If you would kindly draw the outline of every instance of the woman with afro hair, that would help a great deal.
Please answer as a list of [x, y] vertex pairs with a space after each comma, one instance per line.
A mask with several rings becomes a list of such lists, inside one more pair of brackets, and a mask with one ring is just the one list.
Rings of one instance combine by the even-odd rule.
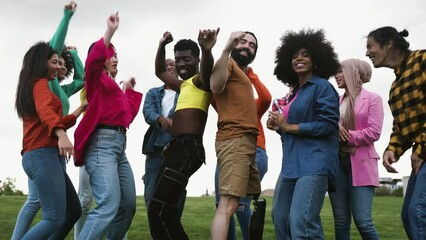
[[274, 197], [275, 203], [274, 224], [277, 239], [324, 239], [320, 214], [326, 192], [333, 187], [338, 168], [339, 126], [339, 95], [328, 80], [331, 76], [335, 75], [340, 66], [337, 56], [331, 43], [325, 39], [323, 30], [302, 29], [298, 32], [288, 31], [281, 37], [281, 44], [276, 51], [274, 75], [286, 85], [294, 87], [288, 103], [283, 109], [282, 113], [271, 111], [267, 123], [268, 128], [277, 131], [281, 136], [283, 147], [283, 159], [279, 189], [275, 189]]

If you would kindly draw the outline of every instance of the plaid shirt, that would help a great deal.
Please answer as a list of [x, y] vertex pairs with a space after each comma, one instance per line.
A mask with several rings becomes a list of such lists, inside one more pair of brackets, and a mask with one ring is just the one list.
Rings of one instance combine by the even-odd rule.
[[393, 125], [393, 129], [387, 149], [393, 151], [398, 158], [407, 150], [412, 147], [415, 154], [421, 158], [426, 160], [426, 75], [426, 50], [419, 50], [417, 51], [409, 51], [405, 53], [401, 65], [395, 71], [396, 78], [391, 87], [388, 102], [394, 118]]

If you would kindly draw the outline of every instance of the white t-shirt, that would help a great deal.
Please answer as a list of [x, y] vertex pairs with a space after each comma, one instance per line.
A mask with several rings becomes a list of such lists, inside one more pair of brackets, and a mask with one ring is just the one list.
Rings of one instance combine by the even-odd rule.
[[164, 117], [168, 117], [169, 113], [173, 107], [175, 97], [176, 93], [174, 90], [169, 89], [165, 89], [165, 93], [162, 102], [162, 114]]

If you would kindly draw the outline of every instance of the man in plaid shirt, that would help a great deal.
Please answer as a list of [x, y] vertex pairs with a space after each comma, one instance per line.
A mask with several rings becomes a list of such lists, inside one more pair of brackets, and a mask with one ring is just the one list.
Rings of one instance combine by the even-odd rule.
[[366, 54], [371, 60], [375, 68], [384, 67], [394, 69], [396, 78], [391, 87], [389, 97], [389, 105], [394, 119], [392, 132], [389, 143], [383, 155], [383, 164], [389, 173], [397, 173], [396, 169], [392, 166], [408, 149], [412, 148], [411, 162], [412, 168], [412, 172], [409, 179], [401, 215], [405, 231], [410, 239], [426, 239], [426, 168], [422, 166], [426, 158], [426, 100], [425, 96], [426, 90], [426, 50], [419, 50], [413, 51], [409, 50], [409, 44], [405, 39], [408, 35], [407, 29], [399, 32], [393, 27], [382, 27], [369, 33], [367, 41], [367, 49]]

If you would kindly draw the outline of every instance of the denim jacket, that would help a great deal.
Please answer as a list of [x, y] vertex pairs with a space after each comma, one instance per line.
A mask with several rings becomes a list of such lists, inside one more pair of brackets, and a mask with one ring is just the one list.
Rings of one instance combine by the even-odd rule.
[[338, 125], [339, 117], [339, 98], [338, 94], [334, 88], [327, 80], [315, 75], [298, 89], [297, 97], [291, 105], [288, 114], [288, 124], [299, 124], [299, 134], [294, 134], [288, 133], [282, 134], [283, 144], [283, 167], [282, 172], [286, 178], [297, 178], [308, 175], [321, 174], [325, 174], [334, 180], [338, 169], [338, 140], [339, 129]]
[[[144, 103], [143, 109], [143, 113], [145, 120], [150, 126], [145, 134], [142, 149], [142, 153], [146, 155], [154, 152], [155, 148], [162, 148], [167, 145], [171, 138], [171, 134], [161, 128], [157, 121], [158, 117], [160, 117], [162, 113], [162, 101], [165, 94], [164, 84], [163, 86], [159, 87], [152, 88], [147, 92]], [[168, 118], [172, 118], [176, 105], [177, 99], [180, 94], [176, 93], [173, 106], [168, 115]]]

